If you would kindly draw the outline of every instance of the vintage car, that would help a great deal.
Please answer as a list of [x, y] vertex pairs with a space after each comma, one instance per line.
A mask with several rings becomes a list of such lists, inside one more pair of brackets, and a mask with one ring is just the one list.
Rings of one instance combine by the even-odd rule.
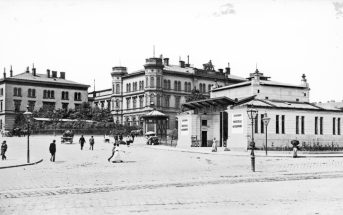
[[150, 145], [157, 145], [159, 144], [159, 140], [158, 137], [157, 137], [155, 132], [150, 131], [145, 134], [145, 135], [147, 139], [147, 143], [145, 144]]

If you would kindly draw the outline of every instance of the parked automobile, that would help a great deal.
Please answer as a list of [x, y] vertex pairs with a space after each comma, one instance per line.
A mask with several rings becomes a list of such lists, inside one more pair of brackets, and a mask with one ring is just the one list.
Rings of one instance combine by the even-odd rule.
[[159, 140], [158, 137], [157, 137], [155, 132], [150, 131], [145, 134], [145, 135], [147, 139], [147, 143], [145, 144], [150, 145], [157, 145], [159, 144]]

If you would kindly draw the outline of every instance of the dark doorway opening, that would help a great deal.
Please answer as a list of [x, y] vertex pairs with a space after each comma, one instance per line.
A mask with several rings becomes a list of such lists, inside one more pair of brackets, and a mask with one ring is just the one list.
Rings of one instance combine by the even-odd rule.
[[202, 147], [207, 147], [207, 131], [202, 131], [201, 146]]

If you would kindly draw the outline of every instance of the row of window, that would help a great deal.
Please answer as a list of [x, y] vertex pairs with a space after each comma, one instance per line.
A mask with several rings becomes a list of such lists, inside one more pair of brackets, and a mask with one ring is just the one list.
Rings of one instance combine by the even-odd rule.
[[[285, 134], [285, 115], [276, 115], [275, 118], [275, 133], [278, 134]], [[305, 116], [296, 116], [295, 121], [295, 133], [298, 134], [305, 134]], [[323, 135], [323, 122], [324, 118], [322, 117], [315, 117], [314, 120], [314, 134], [317, 135]], [[258, 124], [260, 124], [260, 133], [264, 133], [265, 131], [264, 130], [265, 126], [263, 122], [264, 114], [259, 115], [261, 116], [257, 115], [254, 121], [254, 131], [255, 133], [259, 133], [259, 128]], [[332, 134], [335, 135], [341, 135], [341, 118], [332, 117]], [[260, 123], [258, 123], [259, 119], [260, 117]]]
[[[43, 104], [42, 108], [45, 109], [55, 109], [55, 102], [43, 102]], [[21, 100], [14, 100], [14, 108], [15, 112], [19, 112], [20, 110], [21, 104]], [[36, 108], [35, 107], [36, 101], [28, 101], [29, 110], [32, 111]], [[62, 109], [66, 110], [68, 109], [69, 103], [62, 103]], [[0, 111], [3, 111], [3, 102], [4, 101], [0, 100]], [[80, 104], [75, 104], [75, 109], [77, 109], [81, 107]]]
[[[138, 82], [128, 83], [126, 85], [126, 92], [134, 92], [139, 90], [143, 90], [144, 86], [144, 81], [140, 81]], [[210, 92], [212, 84], [208, 84], [206, 90], [206, 84], [204, 83], [199, 83], [199, 91], [203, 93], [208, 92]], [[149, 77], [146, 77], [146, 88], [155, 88], [155, 77], [150, 77], [150, 83], [149, 81]], [[182, 81], [176, 81], [175, 79], [174, 84], [174, 91], [182, 91], [181, 82]], [[169, 90], [171, 90], [171, 81], [169, 80], [164, 80], [163, 83], [163, 88]], [[191, 92], [192, 86], [191, 87], [191, 82], [184, 82], [184, 91], [187, 92]], [[120, 84], [116, 84], [116, 86], [115, 87], [113, 83], [112, 90], [112, 92], [116, 94], [120, 94]], [[160, 77], [156, 77], [156, 86], [157, 88], [161, 87], [160, 84]], [[139, 88], [138, 87], [137, 89], [138, 85], [139, 82]]]
[[[143, 108], [144, 106], [144, 96], [140, 96], [138, 97], [126, 98], [126, 108], [129, 109], [134, 108], [132, 109], [139, 108]], [[167, 95], [163, 96], [164, 98], [162, 99], [162, 96], [158, 95], [156, 97], [156, 103], [153, 104], [157, 106], [158, 107], [170, 107], [170, 95]], [[174, 108], [180, 108], [181, 104], [181, 96], [175, 96], [175, 99]], [[120, 102], [121, 101], [117, 100], [115, 102], [115, 107], [118, 108], [120, 107]], [[148, 99], [148, 97], [145, 97], [145, 106], [149, 106], [150, 105]], [[150, 102], [155, 101], [154, 97], [156, 96], [152, 95], [150, 98]]]
[[[43, 90], [43, 98], [46, 99], [55, 99], [55, 91], [53, 90]], [[36, 98], [36, 89], [31, 89], [30, 87], [27, 92], [27, 97], [32, 98]], [[15, 87], [13, 92], [13, 96], [20, 97], [22, 97], [22, 90], [21, 88], [17, 88]], [[69, 100], [69, 92], [67, 91], [62, 91], [61, 95], [61, 99], [64, 100]], [[74, 95], [74, 100], [77, 101], [81, 101], [81, 93], [79, 92], [75, 92]], [[1, 87], [1, 89], [0, 92], [2, 89]]]

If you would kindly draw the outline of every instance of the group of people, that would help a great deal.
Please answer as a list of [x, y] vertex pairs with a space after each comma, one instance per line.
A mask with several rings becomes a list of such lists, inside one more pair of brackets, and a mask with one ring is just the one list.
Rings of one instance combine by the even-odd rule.
[[[50, 161], [53, 162], [55, 162], [56, 148], [56, 140], [53, 140], [49, 147], [49, 151], [51, 155]], [[95, 143], [94, 138], [92, 135], [90, 139], [89, 138], [89, 143], [90, 145], [89, 150], [94, 150], [94, 145]], [[83, 135], [82, 134], [79, 140], [79, 142], [81, 146], [81, 150], [83, 150], [84, 145], [86, 141]]]
[[[95, 143], [94, 138], [92, 135], [90, 139], [89, 138], [89, 143], [90, 145], [89, 150], [94, 150], [94, 145]], [[84, 145], [86, 141], [84, 137], [83, 136], [82, 134], [79, 140], [80, 146], [81, 146], [81, 150], [83, 150]]]
[[[121, 142], [123, 138], [122, 135], [120, 136], [116, 136], [114, 145], [112, 149], [112, 154], [108, 159], [109, 163], [110, 161], [114, 156], [114, 158], [113, 162], [123, 162], [121, 154], [122, 153], [126, 151], [121, 150], [119, 146], [120, 146], [120, 140]], [[49, 147], [49, 151], [51, 155], [50, 161], [53, 162], [55, 162], [56, 149], [56, 140], [53, 140]], [[84, 144], [87, 142], [82, 134], [79, 140], [79, 141], [81, 148], [81, 150], [83, 150]], [[89, 142], [90, 145], [89, 150], [94, 150], [94, 147], [95, 141], [93, 136], [90, 137]], [[129, 135], [126, 140], [127, 146], [129, 146], [129, 144], [133, 142], [134, 138], [134, 136], [131, 136]], [[1, 153], [4, 157], [3, 148], [3, 147], [1, 147]], [[7, 150], [7, 145], [6, 148]]]

